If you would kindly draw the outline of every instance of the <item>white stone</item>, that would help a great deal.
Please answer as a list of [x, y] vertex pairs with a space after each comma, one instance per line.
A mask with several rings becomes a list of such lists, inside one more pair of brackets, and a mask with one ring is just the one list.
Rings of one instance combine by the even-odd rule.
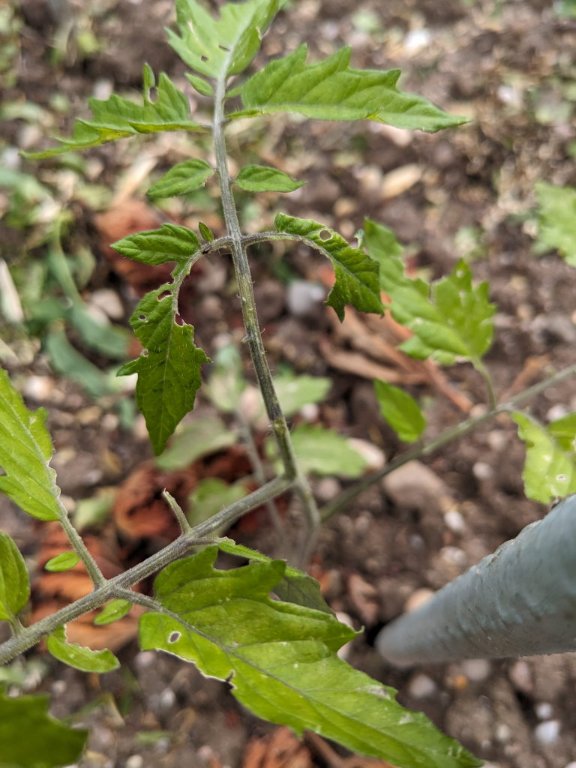
[[413, 698], [418, 699], [426, 698], [434, 694], [437, 689], [436, 683], [429, 676], [422, 674], [416, 674], [410, 681], [408, 685], [408, 692]]
[[560, 722], [557, 720], [548, 720], [541, 723], [535, 728], [534, 733], [536, 740], [543, 745], [550, 745], [555, 743], [558, 739], [560, 731]]
[[478, 682], [485, 680], [491, 674], [491, 665], [489, 661], [485, 659], [470, 659], [462, 662], [461, 666], [463, 674], [471, 681]]

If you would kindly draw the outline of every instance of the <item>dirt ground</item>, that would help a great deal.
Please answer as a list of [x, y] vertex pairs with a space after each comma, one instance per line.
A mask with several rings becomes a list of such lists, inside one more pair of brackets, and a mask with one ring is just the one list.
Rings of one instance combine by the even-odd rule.
[[[575, 185], [576, 21], [562, 18], [542, 0], [468, 2], [301, 0], [282, 15], [264, 45], [265, 55], [275, 55], [307, 39], [314, 57], [350, 44], [355, 67], [402, 68], [403, 86], [470, 120], [466, 127], [433, 135], [411, 134], [378, 126], [275, 121], [232, 129], [230, 145], [237, 158], [257, 157], [309, 182], [287, 197], [239, 198], [240, 214], [247, 229], [266, 227], [275, 209], [327, 222], [351, 239], [366, 215], [392, 227], [408, 249], [410, 265], [436, 277], [447, 272], [462, 256], [471, 262], [477, 279], [487, 279], [497, 309], [495, 342], [486, 360], [501, 398], [576, 360], [576, 273], [554, 255], [534, 256], [534, 182]], [[373, 647], [378, 630], [409, 606], [462, 572], [546, 511], [524, 497], [521, 475], [524, 452], [510, 419], [502, 417], [423, 462], [406, 465], [326, 523], [311, 565], [332, 608], [365, 632], [348, 650], [348, 661], [399, 690], [401, 703], [423, 712], [493, 768], [574, 768], [576, 764], [576, 655], [492, 662], [479, 660], [399, 671], [386, 665]], [[54, 713], [91, 727], [90, 745], [80, 768], [197, 768], [364, 767], [375, 763], [348, 760], [312, 737], [300, 748], [288, 734], [247, 716], [222, 685], [202, 679], [194, 669], [164, 655], [140, 653], [134, 640], [121, 647], [122, 670], [99, 678], [84, 676], [45, 659], [21, 685], [51, 692]], [[322, 282], [324, 265], [309, 253], [274, 251], [254, 255], [255, 288], [272, 365], [332, 379], [330, 394], [313, 415], [325, 425], [370, 443], [390, 460], [402, 447], [379, 418], [371, 378], [390, 374], [427, 402], [430, 436], [480, 410], [486, 401], [482, 382], [466, 364], [444, 370], [446, 381], [460, 396], [450, 397], [421, 372], [418, 380], [380, 355], [375, 339], [384, 327], [354, 314], [342, 330], [308, 288]], [[182, 79], [182, 67], [160, 34], [172, 18], [169, 0], [86, 3], [27, 0], [14, 9], [19, 50], [5, 90], [0, 150], [14, 163], [14, 147], [40, 148], [47, 133], [63, 133], [88, 96], [139, 87], [143, 61]], [[167, 478], [150, 475], [150, 450], [139, 418], [127, 429], [117, 412], [117, 395], [92, 399], [80, 385], [53, 373], [36, 343], [6, 327], [4, 363], [22, 385], [30, 404], [48, 407], [57, 453], [55, 462], [65, 497], [76, 500], [118, 490], [135, 471], [144, 489], [144, 519], [155, 518], [158, 491]], [[183, 138], [171, 135], [148, 142], [123, 143], [94, 150], [81, 170], [29, 164], [73, 215], [66, 246], [96, 254], [83, 297], [106, 296], [125, 323], [149, 274], [128, 274], [107, 260], [106, 244], [136, 227], [153, 227], [157, 213], [143, 207], [145, 180], [191, 150]], [[205, 267], [190, 291], [186, 313], [197, 328], [197, 342], [211, 354], [226, 333], [241, 340], [240, 311], [230, 287], [230, 269], [224, 257]], [[119, 535], [105, 521], [94, 535], [112, 570], [145, 554], [171, 535], [168, 524], [145, 535]], [[49, 246], [38, 234], [43, 222], [19, 228], [0, 220], [1, 256], [15, 269], [46, 257]], [[38, 563], [39, 530], [2, 501], [1, 525], [15, 536], [32, 564]], [[574, 383], [570, 380], [543, 393], [530, 410], [542, 420], [576, 409]], [[275, 540], [263, 514], [230, 533], [240, 541], [273, 554]], [[199, 217], [219, 233], [220, 217], [209, 199], [201, 196], [187, 207], [162, 213], [196, 226]], [[243, 469], [243, 456], [225, 454], [203, 464], [202, 472], [234, 479]], [[346, 483], [338, 478], [313, 481], [320, 502], [330, 501]], [[170, 480], [182, 494], [192, 480], [185, 473]], [[27, 119], [23, 104], [37, 105], [40, 123]], [[57, 598], [39, 586], [37, 604]], [[69, 179], [79, 172], [83, 185]]]

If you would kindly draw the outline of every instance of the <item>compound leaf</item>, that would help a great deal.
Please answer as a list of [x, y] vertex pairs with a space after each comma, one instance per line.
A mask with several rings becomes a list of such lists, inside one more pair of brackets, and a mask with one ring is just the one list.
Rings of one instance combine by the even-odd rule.
[[443, 364], [451, 364], [458, 358], [470, 359], [476, 365], [491, 346], [493, 334], [493, 317], [495, 310], [488, 297], [489, 285], [485, 282], [473, 286], [471, 268], [463, 260], [457, 264], [450, 275], [430, 284], [420, 279], [411, 279], [405, 275], [401, 251], [388, 229], [370, 220], [366, 220], [364, 225], [363, 244], [370, 255], [380, 265], [380, 286], [389, 298], [389, 306], [394, 319], [411, 330], [414, 336], [401, 346], [403, 350], [415, 357], [424, 358], [431, 357]]
[[270, 598], [287, 570], [284, 562], [270, 560], [251, 562], [245, 566], [229, 570], [218, 570], [213, 567], [218, 548], [213, 546], [192, 557], [171, 564], [157, 576], [154, 587], [155, 599], [161, 604], [161, 610], [145, 614], [140, 620], [140, 643], [143, 650], [159, 649], [195, 664], [204, 675], [230, 682], [235, 697], [257, 715], [275, 723], [289, 726], [299, 734], [308, 729], [335, 740], [355, 751], [389, 760], [405, 768], [453, 768], [480, 765], [464, 749], [437, 731], [423, 715], [407, 711], [394, 700], [394, 691], [376, 682], [339, 659], [336, 651], [356, 634], [328, 613]]
[[77, 119], [74, 124], [71, 138], [56, 138], [60, 146], [40, 152], [27, 153], [28, 157], [39, 159], [47, 158], [70, 151], [84, 150], [115, 140], [135, 135], [179, 130], [194, 131], [205, 131], [205, 127], [188, 119], [190, 111], [188, 99], [174, 84], [166, 74], [161, 73], [157, 84], [155, 101], [151, 96], [151, 90], [156, 83], [151, 69], [145, 65], [143, 77], [144, 83], [142, 104], [138, 104], [133, 101], [114, 94], [106, 100], [89, 99], [89, 105], [92, 115], [92, 120]]
[[195, 254], [199, 252], [200, 246], [197, 236], [189, 228], [165, 222], [159, 229], [140, 232], [126, 237], [112, 244], [112, 248], [122, 255], [135, 261], [151, 265], [156, 265], [168, 262], [174, 262], [182, 266], [188, 263]]
[[576, 492], [576, 453], [574, 449], [574, 432], [572, 432], [571, 443], [567, 451], [565, 438], [554, 433], [554, 422], [547, 428], [522, 412], [516, 412], [511, 416], [518, 426], [518, 434], [526, 446], [526, 456], [523, 474], [525, 493], [531, 499], [547, 504], [556, 498], [561, 498]]
[[177, 294], [174, 284], [164, 284], [158, 289], [147, 294], [138, 304], [130, 320], [131, 326], [144, 348], [139, 358], [126, 364], [118, 371], [118, 375], [138, 374], [136, 393], [137, 404], [144, 416], [155, 454], [161, 453], [178, 423], [193, 407], [196, 393], [201, 383], [200, 373], [202, 364], [209, 361], [206, 353], [194, 345], [194, 327], [188, 324], [177, 322]]
[[382, 381], [375, 381], [374, 385], [382, 416], [390, 425], [402, 441], [410, 443], [418, 440], [426, 427], [426, 420], [417, 402], [410, 394], [399, 388]]
[[239, 90], [244, 110], [231, 114], [232, 118], [282, 112], [298, 113], [310, 118], [337, 121], [370, 120], [401, 128], [435, 131], [467, 122], [464, 118], [451, 116], [422, 97], [400, 91], [397, 87], [400, 71], [359, 70], [349, 67], [351, 50], [344, 48], [316, 64], [307, 64], [307, 45], [302, 45], [294, 52], [285, 57], [271, 62], [249, 79]]
[[539, 225], [538, 240], [540, 245], [545, 249], [556, 249], [570, 266], [576, 266], [576, 188], [570, 187], [558, 187], [540, 181], [536, 186], [536, 191], [539, 207]]
[[361, 311], [382, 314], [384, 309], [380, 298], [379, 275], [378, 263], [363, 250], [350, 246], [341, 236], [331, 229], [313, 220], [297, 218], [281, 213], [275, 217], [275, 226], [278, 231], [298, 236], [307, 240], [309, 244], [322, 252], [332, 262], [335, 272], [335, 283], [327, 299], [327, 304], [334, 308], [340, 320], [344, 319], [345, 305], [349, 304]]
[[120, 663], [111, 651], [106, 649], [97, 651], [75, 644], [69, 643], [66, 638], [65, 628], [61, 626], [48, 636], [46, 640], [47, 649], [52, 656], [65, 664], [81, 671], [101, 674], [109, 672], [119, 667]]
[[176, 164], [151, 186], [147, 194], [152, 200], [187, 195], [204, 185], [208, 178], [214, 174], [214, 168], [204, 160], [192, 159]]
[[282, 4], [279, 0], [250, 0], [240, 3], [226, 3], [221, 7], [219, 18], [214, 18], [197, 0], [177, 0], [176, 5], [178, 26], [180, 35], [168, 30], [168, 37], [170, 44], [183, 61], [196, 72], [209, 78], [224, 79], [231, 75], [239, 74], [248, 66], [260, 48], [263, 35]]
[[48, 697], [43, 695], [12, 697], [4, 696], [0, 691], [0, 768], [63, 768], [79, 761], [82, 755], [88, 736], [89, 731], [70, 728], [50, 716], [48, 712], [49, 702]]
[[13, 387], [6, 372], [0, 369], [0, 490], [12, 499], [23, 511], [40, 520], [59, 520], [60, 510], [58, 502], [60, 490], [56, 484], [56, 474], [49, 464], [52, 454], [52, 445], [50, 436], [45, 426], [46, 416], [44, 409], [28, 410], [21, 396]]
[[254, 192], [291, 192], [303, 186], [304, 182], [297, 181], [284, 172], [268, 166], [256, 165], [247, 165], [241, 169], [235, 180], [235, 184], [245, 191]]
[[30, 594], [30, 587], [28, 574], [25, 562], [14, 540], [7, 534], [0, 531], [0, 621], [13, 621], [28, 601]]

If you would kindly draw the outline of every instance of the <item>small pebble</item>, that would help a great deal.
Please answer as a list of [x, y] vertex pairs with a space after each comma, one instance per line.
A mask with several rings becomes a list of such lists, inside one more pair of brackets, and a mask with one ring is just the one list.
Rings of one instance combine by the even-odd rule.
[[551, 718], [553, 714], [553, 708], [551, 704], [547, 702], [541, 702], [536, 705], [535, 710], [537, 717], [542, 720], [547, 720]]
[[548, 720], [539, 724], [534, 730], [535, 739], [542, 745], [550, 745], [555, 743], [558, 739], [560, 731], [560, 722], [557, 720]]
[[139, 669], [146, 669], [153, 665], [157, 660], [157, 654], [153, 652], [148, 651], [144, 651], [137, 654], [135, 661], [136, 665]]
[[446, 524], [449, 529], [455, 533], [463, 533], [466, 527], [464, 519], [461, 513], [456, 510], [452, 509], [447, 511], [444, 515], [444, 519]]
[[426, 603], [434, 596], [434, 592], [429, 589], [423, 588], [415, 591], [409, 596], [405, 603], [404, 608], [406, 612], [412, 612]]
[[526, 694], [530, 694], [533, 690], [533, 684], [531, 668], [527, 662], [522, 660], [519, 660], [513, 664], [508, 673], [511, 681], [516, 689]]
[[287, 291], [287, 302], [288, 308], [291, 314], [298, 317], [306, 316], [314, 312], [314, 311], [324, 299], [326, 294], [324, 287], [320, 284], [301, 280], [294, 280], [289, 285]]
[[144, 765], [144, 761], [142, 755], [132, 755], [127, 759], [126, 764], [126, 768], [140, 768]]
[[410, 681], [408, 685], [408, 692], [413, 698], [418, 699], [426, 698], [434, 694], [437, 689], [436, 683], [429, 676], [422, 674], [416, 674]]
[[477, 682], [485, 680], [491, 674], [491, 665], [489, 661], [484, 659], [470, 659], [462, 662], [461, 666], [463, 673], [467, 676], [470, 681]]
[[501, 723], [497, 725], [495, 734], [496, 738], [499, 742], [503, 744], [509, 741], [512, 735], [511, 727], [504, 723]]

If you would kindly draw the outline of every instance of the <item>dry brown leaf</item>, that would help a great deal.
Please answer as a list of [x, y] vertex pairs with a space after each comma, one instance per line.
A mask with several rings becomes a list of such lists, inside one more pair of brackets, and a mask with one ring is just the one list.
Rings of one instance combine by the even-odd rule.
[[314, 768], [310, 753], [307, 747], [287, 728], [277, 728], [272, 733], [265, 737], [251, 740], [248, 744], [243, 757], [242, 768]]
[[175, 472], [163, 472], [157, 468], [153, 462], [149, 461], [142, 464], [133, 471], [119, 488], [113, 510], [113, 518], [118, 529], [123, 535], [131, 539], [157, 538], [168, 541], [175, 539], [180, 532], [177, 520], [162, 496], [163, 491], [167, 490], [176, 500], [182, 508], [186, 509], [188, 496], [197, 481], [197, 475], [193, 468]]

